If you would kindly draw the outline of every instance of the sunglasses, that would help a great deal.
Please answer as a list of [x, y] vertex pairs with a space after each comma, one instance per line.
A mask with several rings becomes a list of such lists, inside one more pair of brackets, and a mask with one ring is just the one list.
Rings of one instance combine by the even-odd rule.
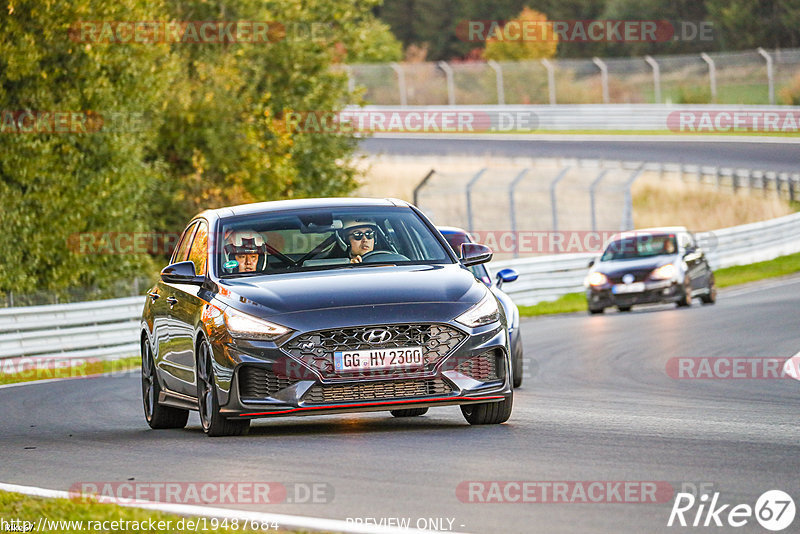
[[359, 231], [353, 232], [348, 235], [349, 238], [357, 240], [361, 240], [363, 236], [369, 239], [373, 239], [376, 232], [370, 230], [363, 232]]

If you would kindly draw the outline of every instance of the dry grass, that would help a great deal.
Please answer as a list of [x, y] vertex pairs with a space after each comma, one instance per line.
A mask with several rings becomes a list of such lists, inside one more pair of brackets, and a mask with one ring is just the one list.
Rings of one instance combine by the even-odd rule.
[[704, 231], [717, 229], [770, 219], [790, 214], [793, 210], [787, 201], [780, 200], [771, 196], [766, 198], [759, 194], [749, 194], [744, 191], [737, 194], [724, 190], [717, 191], [708, 186], [670, 181], [656, 184], [647, 182], [636, 184], [633, 189], [634, 223], [637, 228], [676, 225], [686, 226], [694, 231]]

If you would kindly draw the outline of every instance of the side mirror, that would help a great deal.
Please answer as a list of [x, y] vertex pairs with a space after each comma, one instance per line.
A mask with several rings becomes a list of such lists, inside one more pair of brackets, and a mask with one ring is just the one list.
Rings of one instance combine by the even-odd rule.
[[514, 281], [518, 279], [518, 274], [516, 270], [511, 268], [507, 268], [498, 272], [497, 275], [496, 287], [501, 288], [504, 283], [509, 283]]
[[163, 281], [169, 283], [200, 285], [205, 281], [205, 277], [196, 275], [194, 263], [191, 261], [183, 261], [168, 265], [162, 270], [160, 276]]
[[588, 267], [590, 268], [594, 265], [596, 260], [593, 257], [588, 263]]
[[461, 264], [466, 267], [488, 262], [492, 259], [493, 253], [489, 247], [485, 245], [474, 243], [463, 243], [461, 246]]

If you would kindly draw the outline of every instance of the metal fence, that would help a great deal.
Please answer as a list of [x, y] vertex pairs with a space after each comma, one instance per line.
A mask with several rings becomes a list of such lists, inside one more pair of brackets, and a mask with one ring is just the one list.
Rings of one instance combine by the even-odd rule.
[[[514, 236], [522, 229], [556, 232], [566, 229], [588, 231], [628, 230], [634, 228], [632, 189], [635, 182], [662, 183], [666, 181], [699, 184], [710, 189], [775, 197], [792, 201], [800, 200], [800, 173], [795, 173], [664, 163], [542, 158], [535, 161], [535, 166], [516, 168], [483, 168], [470, 172], [441, 172], [433, 170], [419, 183], [414, 192], [414, 203], [436, 223], [463, 227], [471, 232], [480, 231], [510, 232]], [[512, 252], [498, 251], [495, 256], [501, 260], [526, 254], [515, 248]]]
[[782, 91], [791, 85], [800, 85], [800, 49], [759, 50], [693, 55], [651, 56], [630, 58], [548, 59], [517, 62], [494, 62], [357, 64], [344, 67], [350, 78], [350, 88], [361, 87], [368, 103], [383, 105], [429, 105], [635, 103], [678, 103], [791, 104]]
[[0, 358], [30, 358], [41, 361], [114, 358], [139, 354], [138, 337], [139, 323], [144, 305], [145, 296], [66, 304], [20, 307], [0, 309]]
[[[800, 213], [775, 219], [713, 231], [697, 233], [698, 243], [705, 252], [713, 269], [771, 260], [777, 257], [800, 252]], [[503, 286], [503, 290], [511, 296], [518, 305], [531, 305], [543, 301], [552, 300], [569, 293], [584, 291], [583, 283], [588, 271], [588, 262], [598, 255], [591, 253], [555, 255], [533, 258], [491, 262], [488, 266], [493, 273], [510, 266], [519, 272], [519, 280]]]

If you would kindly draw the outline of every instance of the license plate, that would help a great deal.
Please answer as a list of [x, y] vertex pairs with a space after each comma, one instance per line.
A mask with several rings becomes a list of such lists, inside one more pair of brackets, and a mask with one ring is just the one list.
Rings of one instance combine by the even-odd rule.
[[422, 346], [411, 347], [341, 351], [334, 352], [334, 369], [338, 372], [365, 370], [420, 367], [424, 364]]
[[629, 284], [617, 284], [612, 287], [612, 291], [614, 294], [631, 293], [637, 293], [645, 291], [645, 286], [644, 282], [636, 282]]

